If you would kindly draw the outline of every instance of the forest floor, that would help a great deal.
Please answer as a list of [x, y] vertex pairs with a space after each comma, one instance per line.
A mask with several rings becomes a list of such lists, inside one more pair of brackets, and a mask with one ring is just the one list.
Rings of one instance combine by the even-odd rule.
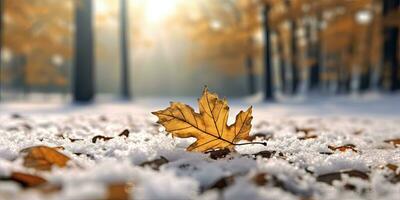
[[[397, 199], [400, 192], [400, 112], [400, 95], [388, 96], [371, 95], [366, 97], [344, 97], [307, 100], [305, 104], [302, 99], [266, 104], [254, 103], [253, 128], [249, 134], [256, 136], [254, 141], [266, 141], [268, 145], [245, 145], [236, 147], [236, 152], [215, 151], [207, 154], [188, 152], [184, 149], [194, 140], [173, 138], [166, 133], [163, 128], [155, 123], [156, 119], [150, 112], [167, 107], [170, 99], [140, 100], [135, 103], [118, 102], [88, 106], [68, 105], [19, 104], [11, 103], [0, 105], [0, 199], [123, 199], [128, 197], [134, 199], [230, 199]], [[37, 145], [52, 147], [70, 159], [65, 168], [55, 166], [47, 170], [34, 169], [27, 164], [27, 156], [20, 150]], [[239, 110], [246, 109], [252, 100], [243, 101], [233, 100], [229, 117], [233, 118]], [[26, 184], [33, 182], [29, 178], [14, 175], [17, 173], [32, 175], [43, 184]], [[191, 104], [197, 110], [194, 99], [180, 99]]]

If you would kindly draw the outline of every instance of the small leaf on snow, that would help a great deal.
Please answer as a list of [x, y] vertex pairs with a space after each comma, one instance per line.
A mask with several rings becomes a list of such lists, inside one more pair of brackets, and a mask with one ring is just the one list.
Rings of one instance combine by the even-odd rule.
[[306, 133], [304, 134], [307, 135], [312, 132], [316, 131], [315, 128], [304, 128], [296, 127], [295, 130], [297, 133], [302, 132]]
[[263, 173], [259, 173], [253, 176], [252, 181], [255, 184], [259, 186], [264, 186], [268, 183], [268, 179], [266, 177], [267, 173], [261, 172]]
[[46, 179], [43, 178], [35, 175], [19, 172], [12, 172], [11, 176], [5, 180], [9, 180], [14, 181], [20, 184], [24, 187], [35, 187], [43, 184], [47, 182]]
[[54, 148], [49, 147], [45, 146], [33, 146], [35, 147], [30, 147], [22, 150], [21, 152], [25, 154], [23, 164], [25, 167], [32, 168], [39, 170], [50, 170], [53, 165], [55, 165], [59, 167], [65, 167], [70, 158], [59, 152]]
[[366, 180], [370, 179], [369, 178], [368, 174], [365, 173], [357, 170], [345, 170], [345, 171], [329, 173], [328, 174], [320, 175], [317, 177], [317, 181], [322, 182], [329, 184], [331, 184], [336, 180], [342, 180], [342, 175], [345, 174], [349, 176], [350, 177], [354, 177]]
[[355, 148], [356, 146], [352, 144], [347, 144], [345, 145], [336, 147], [329, 145], [328, 144], [328, 148], [332, 150], [333, 151], [338, 151], [336, 150], [343, 152], [347, 151], [348, 150], [352, 150], [354, 152], [358, 152]]
[[117, 136], [122, 136], [129, 137], [130, 132], [128, 131], [130, 130], [126, 129]]
[[111, 139], [113, 139], [113, 137], [110, 137], [98, 135], [92, 138], [92, 143], [96, 143], [97, 140], [100, 140], [107, 141]]
[[79, 139], [71, 138], [67, 138], [72, 142], [79, 141], [83, 141], [83, 139]]
[[396, 173], [398, 168], [398, 166], [394, 164], [388, 163], [390, 164], [387, 164], [384, 166]]
[[317, 135], [308, 135], [299, 137], [297, 138], [300, 140], [314, 139], [317, 138]]
[[160, 166], [161, 166], [169, 162], [165, 157], [161, 156], [160, 158], [150, 161], [147, 161], [140, 164], [140, 166], [144, 167], [147, 166], [148, 166], [155, 170], [159, 170]]
[[233, 176], [225, 176], [227, 177], [223, 177], [219, 179], [213, 184], [208, 188], [210, 189], [217, 189], [221, 190], [233, 184], [235, 179], [235, 177]]
[[400, 146], [400, 139], [391, 139], [389, 140], [385, 140], [384, 142], [394, 145], [396, 147]]
[[108, 185], [107, 191], [107, 195], [106, 200], [126, 200], [130, 199], [131, 193], [131, 189], [133, 186], [133, 184], [131, 183], [115, 183]]
[[65, 147], [61, 146], [52, 147], [56, 150], [65, 150]]
[[[259, 156], [261, 156], [263, 158], [270, 158], [276, 154], [276, 151], [272, 151], [264, 150], [266, 151], [261, 151], [257, 153], [253, 154], [252, 155], [256, 157]], [[282, 155], [283, 157], [283, 154]]]
[[215, 160], [220, 158], [224, 158], [230, 153], [232, 152], [227, 148], [225, 148], [223, 149], [208, 151], [207, 150], [206, 154], [209, 154], [210, 158], [214, 159]]

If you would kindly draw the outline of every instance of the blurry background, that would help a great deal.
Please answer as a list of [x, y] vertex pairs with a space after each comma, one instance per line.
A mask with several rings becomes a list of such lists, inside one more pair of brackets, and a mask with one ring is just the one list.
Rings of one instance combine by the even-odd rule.
[[115, 98], [132, 99], [146, 97], [173, 96], [198, 96], [205, 85], [224, 96], [233, 97], [251, 96], [261, 100], [270, 100], [300, 96], [315, 96], [361, 94], [368, 92], [391, 93], [400, 89], [399, 51], [400, 0], [62, 0], [0, 0], [1, 42], [0, 101], [76, 101], [85, 102], [103, 98]]

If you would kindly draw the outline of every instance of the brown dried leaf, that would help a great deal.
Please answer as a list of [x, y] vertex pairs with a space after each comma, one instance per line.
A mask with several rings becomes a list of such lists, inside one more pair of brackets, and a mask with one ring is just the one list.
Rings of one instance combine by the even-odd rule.
[[113, 139], [113, 137], [110, 137], [98, 135], [92, 138], [92, 143], [96, 143], [97, 140], [100, 140], [107, 141], [111, 139]]
[[207, 88], [205, 88], [202, 96], [198, 101], [200, 113], [196, 113], [191, 107], [185, 104], [172, 102], [170, 106], [164, 110], [151, 113], [159, 118], [158, 123], [163, 125], [169, 133], [176, 137], [185, 138], [193, 137], [197, 139], [195, 143], [191, 144], [187, 149], [189, 151], [195, 151], [204, 152], [208, 150], [211, 150], [227, 148], [233, 149], [234, 145], [239, 141], [248, 138], [251, 127], [252, 114], [252, 110], [251, 106], [246, 112], [241, 111], [236, 117], [236, 122], [228, 127], [227, 123], [229, 110], [226, 99], [220, 100], [216, 94], [208, 92]]
[[79, 141], [83, 141], [83, 139], [79, 139], [71, 138], [67, 138], [72, 142]]
[[336, 151], [337, 150], [343, 152], [347, 151], [348, 150], [352, 150], [354, 152], [358, 152], [355, 148], [356, 146], [352, 144], [347, 144], [345, 145], [336, 147], [329, 145], [328, 144], [328, 148], [332, 150], [332, 151]]
[[126, 129], [117, 136], [122, 136], [129, 137], [130, 132], [128, 131], [130, 130]]
[[220, 158], [224, 158], [230, 153], [232, 152], [229, 149], [225, 148], [223, 149], [209, 151], [205, 152], [211, 156], [209, 157], [215, 160]]
[[162, 156], [159, 158], [151, 161], [147, 161], [140, 164], [140, 166], [144, 167], [147, 166], [148, 166], [155, 170], [159, 170], [160, 166], [161, 166], [169, 162], [165, 157]]
[[221, 190], [233, 184], [235, 179], [235, 177], [233, 176], [225, 176], [227, 177], [223, 177], [217, 180], [214, 184], [209, 187], [209, 189], [217, 189]]
[[389, 169], [396, 173], [398, 168], [398, 166], [394, 164], [389, 163], [389, 164], [384, 165]]
[[8, 180], [15, 181], [22, 185], [20, 186], [27, 187], [35, 187], [43, 184], [47, 182], [46, 179], [43, 178], [35, 175], [19, 172], [12, 172], [11, 176], [6, 180]]
[[264, 150], [266, 151], [261, 151], [257, 153], [253, 154], [252, 155], [256, 157], [259, 156], [263, 157], [264, 158], [270, 158], [276, 154], [276, 151], [272, 151]]
[[70, 158], [59, 152], [54, 148], [49, 147], [45, 146], [33, 146], [35, 147], [30, 147], [22, 150], [21, 152], [25, 154], [24, 159], [23, 165], [29, 168], [33, 168], [37, 170], [51, 170], [52, 165], [55, 165], [59, 167], [65, 167]]
[[304, 128], [296, 127], [295, 130], [297, 133], [302, 132], [306, 133], [304, 134], [307, 135], [312, 132], [316, 131], [315, 128]]
[[369, 180], [369, 178], [368, 174], [365, 173], [357, 170], [347, 170], [345, 171], [337, 172], [320, 175], [317, 177], [317, 181], [322, 182], [329, 184], [331, 184], [336, 180], [342, 180], [342, 175], [345, 174], [346, 174], [351, 177], [355, 177], [366, 180]]
[[400, 146], [400, 138], [395, 139], [385, 140], [384, 142], [394, 145], [394, 147], [396, 147]]
[[107, 191], [107, 195], [106, 200], [126, 200], [130, 199], [131, 193], [131, 189], [133, 186], [133, 184], [131, 183], [116, 183], [108, 185]]
[[300, 140], [314, 139], [317, 138], [317, 135], [308, 135], [299, 137], [297, 138]]
[[266, 177], [267, 174], [263, 172], [261, 173], [259, 173], [253, 176], [252, 181], [254, 183], [259, 186], [264, 186], [268, 183], [268, 179]]

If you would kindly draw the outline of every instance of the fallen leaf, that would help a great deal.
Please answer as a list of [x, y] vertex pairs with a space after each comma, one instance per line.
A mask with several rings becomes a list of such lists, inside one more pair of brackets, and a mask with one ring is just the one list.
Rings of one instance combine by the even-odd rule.
[[308, 135], [299, 137], [297, 138], [300, 140], [314, 139], [317, 138], [317, 135]]
[[268, 183], [268, 179], [266, 177], [267, 174], [263, 172], [261, 173], [259, 173], [253, 176], [253, 178], [251, 179], [253, 183], [259, 186], [264, 186]]
[[392, 171], [392, 172], [394, 172], [386, 177], [391, 183], [398, 184], [396, 183], [400, 182], [400, 172], [398, 172], [398, 168], [399, 168], [398, 166], [394, 164], [389, 163], [383, 166], [380, 166], [381, 170], [382, 169], [386, 168]]
[[359, 130], [357, 130], [352, 133], [355, 135], [359, 135], [363, 133], [363, 130], [361, 129]]
[[107, 186], [107, 195], [106, 200], [126, 200], [130, 199], [131, 191], [132, 186], [133, 188], [133, 184], [131, 183], [114, 183]]
[[45, 146], [33, 146], [35, 147], [30, 147], [22, 150], [21, 152], [25, 154], [23, 164], [25, 167], [32, 168], [39, 170], [50, 170], [53, 165], [55, 165], [59, 167], [65, 167], [70, 158], [59, 152], [54, 148], [49, 147]]
[[46, 195], [60, 192], [62, 190], [62, 186], [60, 185], [44, 184], [42, 185], [40, 185], [36, 188], [34, 189]]
[[13, 113], [12, 115], [11, 113], [11, 118], [18, 119], [24, 118], [23, 117], [23, 116], [17, 113]]
[[364, 180], [368, 180], [369, 178], [368, 174], [365, 174], [367, 173], [356, 170], [345, 170], [345, 171], [329, 173], [327, 174], [320, 175], [317, 177], [317, 181], [322, 182], [329, 184], [331, 184], [336, 180], [342, 180], [342, 175], [345, 174], [349, 176], [350, 177], [356, 177]]
[[5, 179], [5, 180], [9, 180], [14, 181], [20, 184], [24, 187], [35, 187], [43, 184], [47, 182], [46, 179], [43, 178], [35, 175], [19, 172], [12, 172], [10, 177]]
[[79, 141], [83, 141], [83, 139], [80, 139], [68, 138], [71, 142]]
[[125, 130], [118, 135], [118, 136], [122, 136], [129, 137], [129, 133], [130, 133], [128, 129], [125, 129]]
[[53, 147], [53, 149], [58, 150], [65, 150], [65, 147], [61, 146], [55, 146], [57, 147]]
[[107, 141], [111, 139], [113, 139], [113, 137], [110, 137], [98, 135], [92, 138], [92, 143], [96, 143], [97, 140], [100, 140]]
[[155, 170], [159, 170], [160, 166], [165, 164], [169, 162], [165, 157], [161, 156], [160, 158], [150, 161], [147, 161], [140, 164], [140, 166], [144, 167], [147, 166], [148, 166]]
[[354, 152], [358, 152], [355, 148], [356, 146], [352, 144], [347, 144], [345, 145], [336, 147], [329, 145], [328, 144], [328, 148], [332, 150], [333, 151], [340, 150], [338, 151], [344, 152], [348, 150], [352, 150]]
[[397, 172], [398, 166], [394, 164], [389, 163], [389, 164], [384, 165], [389, 169], [393, 171], [395, 174]]
[[222, 149], [207, 151], [206, 153], [210, 155], [210, 159], [211, 158], [215, 160], [221, 158], [225, 158], [227, 154], [228, 156], [228, 154], [232, 152], [229, 149], [225, 148], [223, 149]]
[[385, 140], [384, 142], [394, 145], [394, 147], [400, 146], [400, 139], [391, 139], [389, 140]]
[[[259, 156], [263, 157], [264, 158], [270, 158], [276, 154], [276, 151], [270, 151], [264, 150], [266, 151], [261, 151], [257, 153], [253, 154], [252, 155], [256, 157]], [[282, 155], [283, 157], [283, 154]]]
[[195, 137], [197, 140], [186, 149], [189, 151], [195, 151], [204, 152], [208, 150], [228, 148], [232, 150], [238, 141], [247, 139], [251, 128], [252, 112], [252, 106], [245, 112], [241, 111], [236, 117], [236, 122], [229, 126], [227, 124], [229, 108], [225, 99], [221, 100], [216, 94], [208, 92], [207, 87], [203, 91], [202, 97], [198, 101], [200, 113], [196, 113], [190, 106], [182, 103], [171, 102], [170, 107], [156, 112], [151, 112], [159, 118], [157, 123], [162, 124], [166, 129], [166, 131], [177, 137], [184, 138]]
[[307, 135], [310, 133], [315, 131], [315, 128], [302, 128], [296, 127], [295, 130], [297, 133], [302, 132], [306, 133], [304, 134]]
[[235, 177], [233, 176], [225, 176], [227, 177], [223, 177], [219, 179], [213, 184], [208, 188], [210, 189], [217, 189], [221, 190], [233, 184], [235, 179]]

